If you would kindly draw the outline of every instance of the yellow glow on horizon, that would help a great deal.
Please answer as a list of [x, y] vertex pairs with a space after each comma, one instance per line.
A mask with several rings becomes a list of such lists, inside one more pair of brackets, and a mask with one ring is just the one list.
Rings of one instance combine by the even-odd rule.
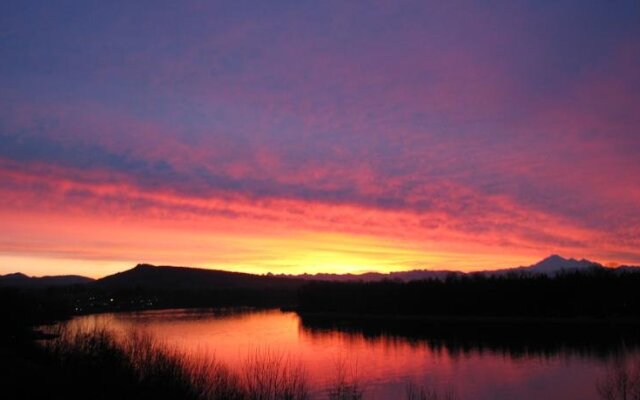
[[[19, 208], [0, 210], [0, 219], [7, 234], [0, 242], [0, 274], [19, 272], [37, 276], [47, 275], [76, 274], [97, 278], [128, 269], [139, 263], [196, 267], [262, 274], [270, 272], [277, 274], [386, 272], [419, 269], [440, 269], [466, 271], [505, 268], [532, 264], [553, 253], [572, 254], [592, 258], [583, 251], [536, 247], [525, 239], [514, 235], [505, 245], [501, 235], [490, 231], [480, 235], [453, 229], [445, 223], [425, 227], [421, 222], [426, 217], [404, 212], [355, 208], [351, 206], [306, 205], [285, 201], [278, 203], [261, 204], [245, 203], [237, 204], [238, 216], [232, 217], [215, 213], [200, 215], [168, 211], [162, 208], [147, 208], [137, 213], [127, 209], [89, 213], [85, 208], [72, 205], [66, 210], [40, 208], [27, 210]], [[561, 222], [539, 217], [540, 225], [551, 232], [562, 228]], [[589, 237], [590, 233], [574, 228], [563, 228], [568, 237]]]
[[[127, 247], [85, 248], [79, 257], [70, 257], [64, 246], [49, 253], [0, 254], [0, 274], [22, 271], [35, 276], [67, 274], [83, 275], [97, 278], [128, 269], [139, 263], [195, 267], [261, 274], [269, 272], [291, 274], [386, 272], [420, 269], [435, 269], [468, 270], [517, 266], [528, 263], [518, 256], [485, 255], [483, 263], [478, 261], [477, 252], [464, 253], [454, 248], [440, 252], [427, 249], [420, 244], [361, 235], [350, 235], [331, 233], [302, 232], [292, 235], [281, 235], [265, 236], [211, 233], [148, 232], [149, 237], [138, 232], [131, 236], [125, 235], [121, 238], [127, 243]], [[156, 245], [150, 246], [139, 238], [150, 240]]]

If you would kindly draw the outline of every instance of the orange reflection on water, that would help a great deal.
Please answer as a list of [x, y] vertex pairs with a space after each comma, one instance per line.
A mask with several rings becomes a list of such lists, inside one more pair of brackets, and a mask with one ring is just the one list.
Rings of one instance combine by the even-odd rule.
[[570, 398], [597, 399], [593, 386], [583, 382], [595, 382], [605, 367], [596, 360], [563, 354], [552, 357], [531, 356], [511, 358], [507, 353], [477, 350], [461, 351], [431, 344], [427, 341], [380, 335], [374, 337], [332, 330], [314, 330], [304, 327], [296, 313], [283, 313], [277, 310], [244, 312], [216, 310], [171, 310], [85, 316], [71, 320], [70, 325], [78, 329], [90, 329], [95, 326], [105, 326], [117, 333], [123, 333], [132, 329], [142, 329], [160, 340], [193, 356], [213, 356], [233, 368], [241, 368], [243, 363], [252, 352], [264, 350], [277, 352], [303, 364], [306, 370], [314, 398], [326, 398], [326, 389], [335, 379], [337, 365], [344, 363], [350, 375], [354, 375], [364, 388], [367, 399], [383, 399], [403, 396], [407, 382], [438, 388], [453, 387], [461, 399], [566, 399]]

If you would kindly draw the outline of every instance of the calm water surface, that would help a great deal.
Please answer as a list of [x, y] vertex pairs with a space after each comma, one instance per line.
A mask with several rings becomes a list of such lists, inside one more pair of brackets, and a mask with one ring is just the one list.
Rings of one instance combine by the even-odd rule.
[[485, 342], [435, 340], [427, 334], [422, 336], [391, 333], [379, 329], [374, 334], [365, 329], [318, 326], [303, 320], [295, 313], [276, 310], [232, 312], [221, 310], [169, 310], [95, 315], [78, 317], [68, 323], [77, 328], [90, 328], [94, 326], [105, 326], [119, 333], [132, 329], [144, 329], [159, 339], [184, 351], [201, 355], [214, 355], [232, 367], [238, 367], [251, 351], [262, 350], [282, 352], [303, 363], [307, 371], [314, 398], [326, 398], [326, 389], [334, 378], [337, 364], [345, 362], [350, 372], [355, 374], [365, 390], [365, 399], [386, 399], [403, 397], [407, 382], [441, 389], [452, 387], [460, 399], [548, 399], [599, 399], [595, 386], [621, 357], [628, 358], [639, 356], [636, 347], [612, 346], [612, 351], [592, 350], [588, 347], [568, 344], [552, 345], [526, 342], [501, 346], [495, 343], [487, 346]]

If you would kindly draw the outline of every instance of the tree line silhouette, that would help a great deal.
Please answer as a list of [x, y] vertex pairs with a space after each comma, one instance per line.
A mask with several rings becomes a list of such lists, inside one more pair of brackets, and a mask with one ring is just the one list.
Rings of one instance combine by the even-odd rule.
[[556, 318], [579, 317], [608, 318], [636, 318], [640, 316], [640, 273], [618, 271], [602, 268], [594, 268], [586, 271], [561, 273], [553, 276], [522, 274], [510, 274], [503, 276], [489, 276], [481, 274], [463, 275], [450, 275], [445, 280], [433, 279], [407, 282], [395, 281], [365, 282], [312, 282], [301, 287], [298, 293], [298, 307], [301, 312], [314, 312], [386, 315], [409, 315], [479, 317], [535, 317]]

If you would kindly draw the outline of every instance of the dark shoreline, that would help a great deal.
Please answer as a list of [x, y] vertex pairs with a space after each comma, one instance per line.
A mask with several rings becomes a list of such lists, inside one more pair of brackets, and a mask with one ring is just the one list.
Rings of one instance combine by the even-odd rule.
[[280, 307], [281, 312], [294, 312], [302, 318], [325, 320], [343, 320], [377, 322], [414, 322], [437, 325], [452, 324], [514, 324], [519, 325], [538, 324], [561, 325], [596, 325], [629, 326], [640, 327], [640, 317], [593, 317], [589, 316], [569, 317], [519, 316], [479, 316], [469, 315], [465, 316], [443, 315], [420, 315], [361, 313], [304, 311], [294, 308], [286, 308]]

